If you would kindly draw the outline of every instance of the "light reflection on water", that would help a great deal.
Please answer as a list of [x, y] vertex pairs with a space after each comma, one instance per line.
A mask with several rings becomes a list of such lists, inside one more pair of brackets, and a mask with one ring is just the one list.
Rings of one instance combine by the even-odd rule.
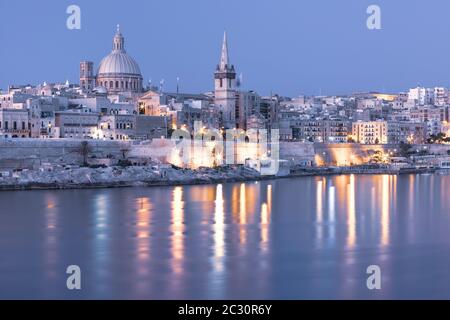
[[[249, 299], [272, 298], [276, 299], [343, 298], [450, 298], [450, 277], [447, 271], [450, 260], [450, 200], [448, 196], [450, 177], [435, 175], [388, 176], [351, 176], [299, 178], [273, 181], [202, 186], [93, 190], [11, 192], [0, 193], [0, 201], [7, 210], [0, 210], [0, 298], [126, 298], [149, 299]], [[75, 263], [82, 268], [83, 290], [78, 292], [65, 291], [66, 267]], [[378, 293], [366, 290], [366, 268], [373, 264], [381, 266], [383, 274], [383, 290]]]

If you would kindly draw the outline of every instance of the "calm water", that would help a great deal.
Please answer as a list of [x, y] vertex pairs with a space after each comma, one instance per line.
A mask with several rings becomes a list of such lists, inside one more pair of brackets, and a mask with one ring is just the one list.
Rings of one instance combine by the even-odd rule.
[[[450, 298], [450, 176], [428, 175], [405, 176], [344, 176], [325, 178], [304, 178], [255, 183], [202, 186], [91, 190], [10, 192], [0, 193], [0, 298], [70, 298], [184, 299], [311, 299]], [[66, 289], [66, 267], [78, 264], [82, 270], [82, 290], [74, 293]], [[379, 265], [382, 270], [382, 290], [378, 292], [369, 291], [366, 286], [366, 270], [369, 265]]]

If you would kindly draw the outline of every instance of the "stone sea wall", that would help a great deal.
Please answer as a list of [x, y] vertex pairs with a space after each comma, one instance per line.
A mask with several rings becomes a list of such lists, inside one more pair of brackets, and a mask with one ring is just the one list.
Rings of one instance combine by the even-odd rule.
[[[37, 169], [46, 164], [79, 165], [84, 161], [80, 151], [82, 140], [51, 139], [47, 140], [39, 139], [0, 139], [0, 170], [29, 169]], [[369, 145], [347, 144], [330, 144], [287, 142], [280, 142], [280, 158], [290, 165], [313, 163], [322, 163], [343, 165], [360, 164], [368, 158], [370, 154], [378, 150], [386, 152], [397, 150], [398, 145]], [[169, 140], [155, 139], [157, 140], [140, 142], [89, 140], [90, 151], [88, 156], [92, 159], [122, 159], [125, 154], [127, 158], [141, 159], [151, 159], [161, 163], [166, 163], [174, 147], [174, 143]], [[450, 150], [450, 146], [437, 145], [413, 147], [419, 150], [426, 148], [432, 153], [445, 155]]]
[[[80, 149], [82, 140], [51, 139], [47, 140], [41, 139], [0, 139], [0, 170], [13, 169], [35, 169], [47, 163], [52, 164], [59, 164], [78, 165], [82, 163], [83, 159], [79, 151]], [[108, 156], [121, 157], [121, 150], [130, 148], [130, 142], [89, 140], [91, 155], [97, 158], [107, 158]]]

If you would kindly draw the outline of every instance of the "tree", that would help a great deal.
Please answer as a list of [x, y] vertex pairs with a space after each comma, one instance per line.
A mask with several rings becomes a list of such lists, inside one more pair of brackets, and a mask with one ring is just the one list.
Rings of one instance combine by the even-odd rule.
[[122, 158], [123, 160], [127, 159], [128, 154], [130, 151], [131, 150], [127, 147], [124, 147], [124, 148], [120, 150], [121, 154], [122, 154]]
[[402, 157], [408, 157], [410, 155], [412, 147], [413, 146], [402, 141], [399, 148], [400, 150], [400, 152], [399, 152]]
[[77, 153], [82, 157], [83, 161], [83, 166], [87, 166], [88, 165], [88, 161], [87, 161], [89, 156], [92, 151], [92, 149], [88, 142], [83, 140], [77, 150]]
[[427, 139], [427, 143], [429, 144], [440, 143], [446, 142], [447, 138], [445, 134], [443, 133], [439, 133], [436, 135], [429, 135], [431, 136]]

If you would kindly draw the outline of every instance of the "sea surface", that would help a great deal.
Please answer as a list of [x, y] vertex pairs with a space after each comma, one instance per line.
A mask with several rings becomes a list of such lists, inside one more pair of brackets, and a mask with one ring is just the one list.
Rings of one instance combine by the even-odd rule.
[[[0, 299], [297, 299], [419, 299], [450, 298], [450, 175], [356, 176], [308, 177], [259, 182], [198, 186], [50, 191], [0, 192]], [[68, 290], [66, 268], [74, 265], [81, 269], [81, 290]], [[381, 290], [369, 290], [367, 284], [369, 266], [379, 266], [381, 273]]]

